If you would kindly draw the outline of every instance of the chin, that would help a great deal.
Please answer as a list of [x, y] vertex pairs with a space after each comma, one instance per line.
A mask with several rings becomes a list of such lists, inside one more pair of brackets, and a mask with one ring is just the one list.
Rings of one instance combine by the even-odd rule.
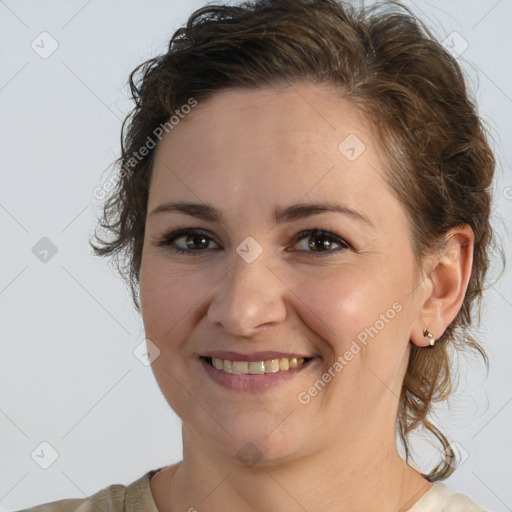
[[283, 425], [286, 415], [279, 417], [263, 412], [252, 411], [229, 419], [226, 430], [217, 424], [202, 425], [193, 429], [205, 443], [222, 456], [249, 468], [268, 467], [291, 461], [305, 455], [306, 437], [304, 426], [297, 422], [284, 429]]

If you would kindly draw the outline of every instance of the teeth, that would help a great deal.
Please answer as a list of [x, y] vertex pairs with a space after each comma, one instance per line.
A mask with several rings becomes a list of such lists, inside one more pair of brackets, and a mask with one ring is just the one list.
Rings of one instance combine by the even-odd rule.
[[[232, 368], [233, 374], [245, 374], [249, 373], [248, 371], [249, 363], [247, 362], [239, 361], [236, 361], [232, 362]], [[221, 360], [220, 359], [221, 363], [221, 364], [223, 368], [223, 361]]]
[[265, 372], [265, 364], [262, 360], [261, 362], [249, 362], [248, 365], [248, 372], [246, 373], [253, 374], [264, 374]]
[[284, 358], [252, 362], [223, 360], [218, 358], [211, 358], [212, 365], [217, 369], [229, 373], [240, 375], [246, 374], [257, 375], [275, 373], [281, 371], [287, 371], [290, 369], [295, 369], [301, 367], [304, 363], [304, 358], [290, 358], [292, 359]]
[[279, 359], [274, 359], [270, 360], [266, 360], [264, 364], [265, 371], [268, 373], [275, 373], [279, 371], [280, 371], [279, 363]]

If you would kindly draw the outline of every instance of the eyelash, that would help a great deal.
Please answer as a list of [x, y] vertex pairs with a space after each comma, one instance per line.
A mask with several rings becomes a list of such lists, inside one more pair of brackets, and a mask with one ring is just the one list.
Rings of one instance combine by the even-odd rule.
[[[300, 251], [308, 253], [314, 257], [322, 257], [331, 256], [336, 253], [343, 251], [347, 249], [352, 249], [352, 246], [341, 237], [332, 233], [324, 231], [315, 227], [315, 228], [304, 230], [295, 235], [293, 243], [297, 243], [305, 238], [321, 237], [327, 239], [340, 245], [341, 247], [332, 250], [322, 251]], [[177, 239], [193, 235], [203, 235], [209, 240], [215, 241], [205, 231], [192, 228], [182, 228], [174, 231], [164, 236], [156, 245], [168, 248], [178, 254], [184, 254], [192, 256], [201, 256], [205, 251], [200, 249], [194, 250], [175, 247], [169, 248]]]

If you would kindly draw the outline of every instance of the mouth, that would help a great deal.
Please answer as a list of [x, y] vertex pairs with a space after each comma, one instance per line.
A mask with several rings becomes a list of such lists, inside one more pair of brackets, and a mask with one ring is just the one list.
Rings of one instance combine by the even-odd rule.
[[249, 355], [244, 355], [231, 352], [217, 352], [199, 356], [199, 360], [207, 375], [216, 383], [225, 388], [232, 390], [257, 392], [269, 389], [293, 379], [319, 361], [318, 356], [308, 356], [300, 354], [289, 354], [273, 352], [262, 352]]
[[204, 357], [205, 361], [212, 367], [225, 373], [237, 375], [262, 375], [283, 372], [300, 368], [312, 358], [302, 357], [298, 358], [294, 357], [289, 358], [285, 357], [268, 359], [257, 361], [245, 361], [225, 359], [217, 357]]

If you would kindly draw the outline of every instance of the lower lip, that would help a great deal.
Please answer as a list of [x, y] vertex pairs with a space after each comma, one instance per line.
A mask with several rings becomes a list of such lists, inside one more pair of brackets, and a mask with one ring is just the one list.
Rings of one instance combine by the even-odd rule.
[[300, 368], [281, 371], [274, 373], [253, 375], [249, 374], [231, 374], [215, 368], [210, 365], [204, 358], [200, 358], [200, 362], [203, 367], [210, 378], [218, 384], [228, 389], [246, 391], [262, 391], [290, 380], [294, 378], [300, 373], [309, 367], [313, 360], [306, 361]]

